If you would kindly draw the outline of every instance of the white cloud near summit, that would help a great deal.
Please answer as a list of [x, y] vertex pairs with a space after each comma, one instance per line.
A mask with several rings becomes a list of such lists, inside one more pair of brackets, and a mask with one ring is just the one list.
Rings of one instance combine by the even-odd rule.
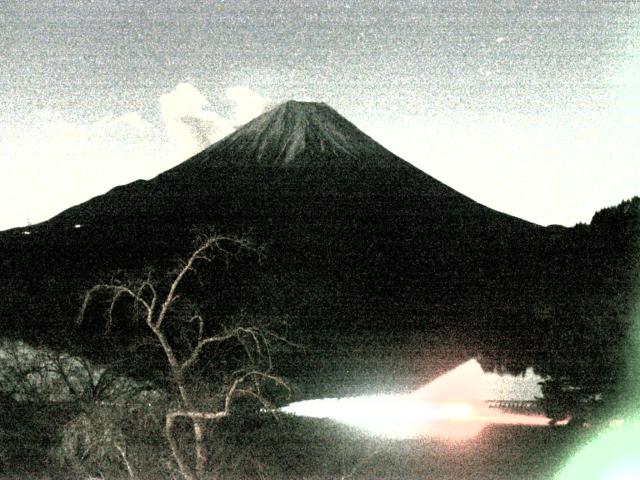
[[210, 101], [195, 87], [188, 83], [180, 83], [170, 92], [162, 95], [159, 100], [161, 114], [169, 139], [176, 147], [179, 155], [189, 156], [230, 133], [233, 129], [230, 122], [211, 110], [207, 110]]
[[234, 86], [226, 89], [225, 93], [228, 99], [232, 101], [235, 105], [235, 116], [233, 120], [235, 125], [239, 126], [244, 124], [266, 111], [272, 102], [269, 99], [261, 96], [260, 94], [249, 88], [244, 86]]
[[232, 132], [238, 127], [249, 121], [265, 111], [271, 102], [249, 87], [241, 86], [228, 87], [225, 91], [225, 96], [232, 105], [232, 115], [230, 119], [210, 109], [210, 103], [206, 96], [190, 83], [183, 82], [179, 84], [171, 91], [162, 95], [159, 100], [162, 119], [170, 140], [176, 149], [178, 155], [184, 157], [192, 155], [212, 144]]

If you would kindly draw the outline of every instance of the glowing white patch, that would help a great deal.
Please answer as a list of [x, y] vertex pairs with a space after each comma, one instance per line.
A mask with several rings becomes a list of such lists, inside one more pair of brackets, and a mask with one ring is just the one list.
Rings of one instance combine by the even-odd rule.
[[435, 404], [414, 398], [408, 395], [378, 395], [372, 396], [341, 398], [331, 398], [298, 402], [283, 408], [283, 412], [304, 416], [318, 418], [329, 418], [351, 426], [364, 429], [376, 435], [392, 438], [409, 438], [424, 435], [428, 426], [438, 421], [447, 420], [455, 421], [469, 418], [473, 412], [473, 406], [459, 403], [445, 404]]
[[531, 400], [538, 397], [542, 397], [540, 383], [543, 379], [530, 369], [522, 376], [502, 375], [484, 372], [477, 360], [472, 359], [451, 370], [423, 387], [415, 391], [412, 395], [425, 399], [454, 400], [459, 399], [479, 401], [498, 400]]
[[302, 401], [283, 407], [281, 411], [301, 416], [332, 419], [348, 425], [367, 430], [373, 434], [390, 438], [411, 438], [431, 436], [456, 440], [464, 440], [475, 436], [488, 424], [548, 425], [549, 419], [541, 415], [516, 414], [488, 408], [486, 400], [511, 399], [531, 392], [526, 388], [514, 388], [518, 381], [505, 391], [509, 384], [495, 374], [485, 374], [474, 359], [448, 372], [427, 385], [410, 394], [400, 395], [380, 395], [344, 398], [332, 398]]
[[76, 229], [78, 229], [82, 227], [82, 225], [80, 224], [75, 224], [74, 227]]
[[229, 121], [213, 111], [208, 110], [209, 102], [205, 95], [200, 92], [196, 87], [188, 83], [180, 83], [171, 91], [160, 96], [160, 109], [167, 133], [173, 145], [178, 149], [176, 153], [180, 157], [192, 155], [232, 132], [233, 128]]

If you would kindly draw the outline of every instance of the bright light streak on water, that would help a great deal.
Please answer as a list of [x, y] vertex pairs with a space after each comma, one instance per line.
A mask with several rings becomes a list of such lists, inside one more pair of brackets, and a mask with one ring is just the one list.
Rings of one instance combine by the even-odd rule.
[[379, 395], [344, 398], [332, 398], [302, 401], [280, 409], [284, 412], [302, 416], [331, 419], [369, 432], [378, 436], [398, 439], [424, 437], [429, 436], [461, 441], [474, 437], [488, 424], [500, 424], [542, 426], [549, 425], [549, 419], [540, 415], [516, 414], [488, 408], [486, 400], [494, 399], [488, 384], [495, 380], [491, 375], [484, 374], [476, 361], [472, 360], [452, 370], [411, 394], [399, 395]]
[[[389, 438], [413, 438], [438, 432], [441, 422], [467, 422], [472, 420], [474, 413], [474, 406], [465, 403], [434, 404], [413, 398], [408, 395], [381, 395], [357, 397], [310, 400], [295, 403], [283, 408], [281, 411], [301, 416], [332, 419], [348, 425], [366, 430], [373, 434]], [[479, 430], [476, 422], [472, 422], [463, 429], [457, 428], [451, 429], [451, 436], [456, 437], [466, 436]], [[473, 432], [469, 431], [473, 426]]]

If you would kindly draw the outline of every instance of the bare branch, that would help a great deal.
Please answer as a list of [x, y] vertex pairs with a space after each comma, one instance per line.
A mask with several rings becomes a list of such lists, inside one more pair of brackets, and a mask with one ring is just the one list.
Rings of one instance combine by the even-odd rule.
[[151, 299], [148, 303], [147, 314], [145, 320], [149, 325], [153, 320], [153, 313], [154, 313], [157, 300], [157, 292], [154, 286], [151, 281], [151, 274], [149, 274], [146, 280], [141, 283], [138, 289], [137, 293], [137, 297], [141, 299], [144, 298], [145, 291], [149, 291], [151, 294]]
[[189, 319], [186, 321], [189, 323], [197, 322], [198, 323], [197, 340], [199, 343], [202, 339], [203, 341], [204, 329], [204, 321], [201, 315], [194, 315]]
[[[280, 335], [264, 327], [245, 323], [213, 332], [205, 328], [205, 318], [185, 300], [177, 303], [180, 298], [180, 290], [186, 276], [196, 272], [196, 267], [200, 264], [222, 261], [228, 265], [232, 257], [240, 250], [249, 250], [261, 256], [262, 252], [248, 240], [219, 235], [203, 238], [185, 262], [173, 273], [165, 288], [161, 288], [152, 280], [150, 272], [145, 279], [124, 284], [114, 281], [94, 286], [85, 295], [77, 323], [82, 323], [92, 298], [99, 293], [109, 294], [107, 331], [113, 326], [116, 307], [123, 297], [129, 297], [133, 303], [133, 316], [136, 320], [143, 317], [154, 338], [154, 343], [161, 347], [170, 371], [172, 381], [179, 394], [179, 407], [165, 415], [165, 435], [181, 475], [186, 480], [201, 480], [204, 475], [207, 458], [204, 438], [206, 422], [220, 419], [230, 414], [233, 401], [239, 397], [251, 397], [264, 407], [271, 410], [271, 404], [263, 392], [263, 384], [270, 383], [281, 386], [290, 391], [284, 380], [272, 373], [272, 342], [293, 344]], [[187, 371], [200, 360], [205, 348], [211, 344], [221, 344], [235, 340], [245, 352], [244, 368], [232, 374], [233, 381], [216, 400], [222, 403], [222, 410], [201, 409], [202, 402], [194, 387], [192, 375]], [[193, 443], [194, 465], [185, 459], [174, 436], [174, 426], [178, 417], [190, 420], [194, 432]], [[108, 374], [105, 370], [94, 386], [94, 390], [102, 390]], [[122, 444], [119, 451], [126, 464], [126, 445]], [[136, 473], [127, 465], [131, 478]]]
[[[238, 387], [248, 379], [253, 379], [258, 378], [264, 380], [270, 381], [277, 385], [282, 387], [290, 392], [290, 388], [282, 378], [276, 375], [256, 370], [248, 372], [235, 379], [225, 396], [225, 405], [224, 410], [229, 411], [234, 397], [236, 396], [239, 391], [248, 391]], [[254, 391], [254, 395], [259, 395], [259, 391]]]
[[213, 336], [209, 337], [199, 340], [195, 347], [192, 351], [188, 358], [182, 363], [181, 368], [185, 370], [191, 367], [199, 358], [201, 354], [204, 347], [209, 344], [214, 343], [221, 343], [230, 339], [237, 337], [237, 330], [233, 330], [228, 333], [223, 335], [217, 336]]
[[112, 325], [113, 317], [113, 313], [117, 300], [121, 297], [126, 295], [132, 298], [134, 302], [142, 304], [148, 313], [152, 312], [151, 306], [142, 298], [134, 293], [130, 288], [121, 285], [115, 284], [99, 284], [94, 286], [86, 292], [83, 303], [76, 321], [79, 326], [82, 323], [87, 309], [93, 296], [99, 292], [104, 291], [112, 294], [109, 310], [108, 309], [109, 318], [106, 327], [108, 331]]
[[197, 411], [179, 410], [181, 411], [174, 411], [167, 414], [167, 417], [173, 417], [174, 420], [180, 417], [187, 417], [192, 419], [213, 420], [217, 420], [224, 417], [228, 416], [228, 412], [226, 411], [211, 412]]
[[181, 453], [173, 433], [173, 429], [176, 419], [181, 416], [188, 416], [179, 414], [183, 412], [169, 412], [165, 418], [165, 434], [174, 458], [177, 464], [181, 474], [185, 480], [197, 480], [193, 472], [184, 459]]
[[164, 320], [168, 311], [171, 306], [177, 299], [176, 292], [186, 274], [193, 269], [194, 263], [200, 260], [212, 260], [212, 258], [206, 256], [206, 252], [214, 247], [219, 248], [222, 241], [229, 241], [242, 245], [243, 241], [232, 237], [218, 236], [207, 238], [194, 252], [193, 252], [185, 264], [178, 272], [170, 287], [169, 291], [162, 305], [161, 310], [156, 321], [155, 327], [159, 328]]
[[53, 371], [58, 374], [63, 381], [69, 392], [73, 397], [78, 397], [79, 393], [76, 388], [73, 384], [70, 377], [65, 369], [65, 362], [68, 361], [69, 357], [62, 355], [56, 355], [54, 359], [54, 367]]
[[126, 445], [122, 445], [116, 442], [115, 447], [119, 453], [125, 465], [130, 479], [136, 479], [137, 477], [135, 471], [128, 458], [127, 452]]

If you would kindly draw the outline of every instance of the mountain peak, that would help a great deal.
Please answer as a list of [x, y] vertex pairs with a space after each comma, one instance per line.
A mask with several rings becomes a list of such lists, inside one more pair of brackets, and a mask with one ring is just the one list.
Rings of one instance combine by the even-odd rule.
[[225, 162], [240, 165], [321, 167], [326, 166], [365, 167], [390, 167], [399, 162], [405, 163], [380, 145], [325, 103], [289, 100], [262, 114], [198, 155], [192, 160], [219, 163], [215, 160], [225, 158]]
[[283, 108], [293, 110], [303, 111], [307, 111], [319, 109], [328, 109], [333, 111], [333, 109], [323, 102], [300, 101], [291, 99], [281, 103], [274, 110], [279, 108]]

